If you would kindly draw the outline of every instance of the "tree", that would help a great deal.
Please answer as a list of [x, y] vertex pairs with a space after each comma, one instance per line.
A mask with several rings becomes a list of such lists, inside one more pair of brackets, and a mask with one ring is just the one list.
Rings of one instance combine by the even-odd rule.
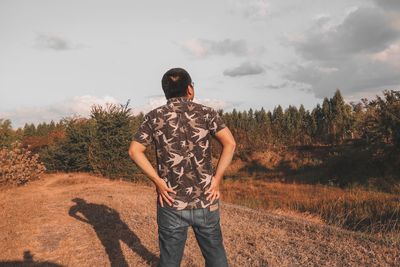
[[89, 160], [95, 172], [107, 177], [114, 178], [118, 177], [132, 178], [132, 176], [137, 170], [136, 166], [132, 162], [128, 154], [128, 148], [130, 144], [132, 135], [131, 122], [132, 119], [130, 115], [131, 109], [128, 108], [129, 100], [126, 105], [118, 105], [106, 103], [106, 109], [99, 105], [92, 106], [91, 113], [91, 117], [94, 121], [94, 131], [89, 148]]
[[273, 135], [274, 135], [276, 139], [274, 143], [282, 143], [284, 140], [284, 115], [282, 107], [279, 104], [278, 106], [274, 108], [272, 115], [272, 127]]
[[331, 117], [329, 121], [330, 127], [329, 125], [330, 133], [333, 142], [338, 143], [342, 142], [346, 138], [346, 134], [348, 134], [350, 125], [349, 126], [349, 122], [351, 114], [350, 115], [351, 110], [350, 106], [346, 105], [339, 89], [337, 89], [332, 99], [330, 99], [330, 109], [331, 107], [330, 115]]
[[365, 122], [365, 132], [368, 141], [372, 142], [391, 143], [395, 144], [398, 147], [400, 147], [400, 91], [389, 90], [384, 90], [384, 99], [378, 96], [367, 104], [367, 114]]
[[321, 130], [321, 134], [322, 134], [321, 138], [325, 143], [329, 143], [332, 141], [331, 130], [331, 107], [329, 99], [326, 96], [323, 101], [322, 108], [322, 113]]
[[12, 143], [15, 139], [15, 135], [11, 125], [11, 121], [8, 119], [1, 119], [0, 117], [0, 149], [4, 147], [9, 148], [11, 148]]
[[[54, 143], [48, 143], [40, 152], [40, 157], [45, 164], [47, 169], [51, 171], [61, 170], [62, 171], [85, 171], [89, 172], [93, 170], [88, 157], [90, 143], [94, 134], [94, 121], [90, 119], [75, 117], [64, 118], [63, 123], [65, 126], [65, 130], [64, 137]], [[54, 131], [50, 134], [57, 133], [57, 131]]]

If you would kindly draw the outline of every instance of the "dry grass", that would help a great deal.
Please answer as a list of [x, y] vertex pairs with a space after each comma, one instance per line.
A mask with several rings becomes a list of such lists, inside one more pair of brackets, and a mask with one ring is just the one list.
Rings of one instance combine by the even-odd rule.
[[[22, 261], [23, 255], [32, 255], [35, 262], [44, 262], [68, 266], [111, 266], [105, 248], [110, 246], [114, 252], [120, 251], [113, 260], [116, 265], [120, 267], [125, 260], [130, 266], [144, 266], [155, 265], [158, 259], [158, 242], [156, 216], [156, 193], [153, 187], [122, 181], [112, 181], [82, 173], [45, 175], [42, 180], [35, 181], [23, 187], [1, 188], [0, 193], [0, 264]], [[221, 197], [221, 224], [230, 266], [399, 266], [400, 246], [389, 245], [379, 239], [329, 226], [300, 215], [283, 215], [262, 210], [254, 210], [245, 207], [227, 203], [227, 192]], [[182, 266], [204, 266], [204, 261], [194, 236], [193, 231], [189, 229]], [[90, 219], [90, 223], [82, 222], [78, 217]], [[69, 213], [80, 216], [73, 218]], [[254, 186], [252, 190], [259, 190]]]
[[300, 216], [312, 218], [312, 220], [337, 226], [351, 230], [361, 231], [366, 233], [377, 234], [389, 242], [396, 242], [400, 245], [400, 195], [391, 194], [379, 192], [365, 191], [359, 188], [343, 189], [331, 186], [299, 184], [288, 184], [277, 182], [268, 182], [260, 180], [255, 180], [251, 178], [245, 178], [233, 180], [225, 180], [222, 187], [222, 193], [226, 201], [244, 205], [256, 209], [262, 208], [266, 210], [289, 214], [301, 214]]

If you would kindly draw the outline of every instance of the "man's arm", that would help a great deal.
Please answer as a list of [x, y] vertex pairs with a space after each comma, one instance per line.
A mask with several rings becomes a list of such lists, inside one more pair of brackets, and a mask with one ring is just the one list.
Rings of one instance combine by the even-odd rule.
[[141, 169], [152, 181], [153, 183], [157, 183], [157, 179], [161, 179], [156, 171], [151, 164], [147, 158], [145, 154], [146, 146], [136, 141], [132, 141], [130, 145], [128, 153], [131, 158]]
[[213, 179], [212, 184], [206, 193], [210, 192], [211, 194], [206, 199], [211, 199], [213, 202], [215, 198], [219, 198], [219, 186], [224, 174], [225, 170], [230, 164], [232, 160], [236, 146], [236, 143], [232, 134], [228, 127], [224, 127], [223, 129], [215, 133], [215, 137], [223, 147], [220, 157], [218, 161], [216, 170]]
[[219, 180], [221, 180], [227, 167], [229, 166], [233, 157], [236, 146], [236, 143], [232, 134], [228, 127], [225, 127], [225, 128], [221, 130], [215, 134], [216, 139], [220, 142], [223, 147], [220, 157], [218, 161], [217, 166], [214, 177]]
[[88, 220], [83, 218], [77, 214], [79, 211], [79, 210], [78, 206], [74, 206], [70, 208], [69, 212], [69, 216], [70, 216], [80, 221], [87, 223], [89, 223], [89, 221]]
[[[168, 187], [164, 180], [160, 177], [147, 158], [145, 154], [146, 146], [136, 141], [132, 141], [130, 145], [128, 153], [131, 158], [141, 169], [152, 181], [156, 185], [157, 190], [164, 199], [169, 205], [173, 205], [169, 201], [174, 202], [173, 198], [167, 193], [170, 192], [176, 194], [174, 190]], [[163, 207], [162, 199], [160, 197], [160, 203]]]

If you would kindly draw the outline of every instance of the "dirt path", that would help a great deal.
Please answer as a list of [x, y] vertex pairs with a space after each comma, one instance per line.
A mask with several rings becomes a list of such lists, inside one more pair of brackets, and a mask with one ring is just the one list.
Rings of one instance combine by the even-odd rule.
[[[43, 266], [112, 266], [140, 266], [154, 266], [158, 260], [158, 243], [155, 198], [156, 194], [154, 188], [126, 182], [112, 181], [81, 173], [72, 174], [53, 174], [44, 176], [42, 180], [34, 182], [24, 187], [0, 190], [0, 266], [15, 266], [24, 259], [43, 263]], [[221, 202], [221, 226], [230, 266], [400, 266], [400, 248], [388, 246], [381, 242], [351, 232], [305, 220], [261, 211], [257, 211], [224, 202], [222, 197]], [[192, 229], [189, 229], [182, 266], [204, 266], [204, 260], [195, 239]]]

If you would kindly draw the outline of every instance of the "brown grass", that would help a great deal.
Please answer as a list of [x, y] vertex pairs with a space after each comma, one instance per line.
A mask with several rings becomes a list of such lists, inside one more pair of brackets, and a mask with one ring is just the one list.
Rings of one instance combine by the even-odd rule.
[[228, 202], [240, 204], [256, 209], [260, 208], [281, 213], [287, 213], [294, 214], [303, 213], [305, 216], [313, 218], [313, 220], [345, 228], [351, 230], [360, 231], [378, 235], [390, 242], [396, 242], [400, 244], [400, 195], [369, 191], [365, 191], [359, 188], [341, 189], [337, 187], [321, 185], [294, 184], [288, 184], [277, 182], [268, 182], [261, 180], [255, 180], [251, 178], [233, 179], [224, 180], [222, 188], [222, 192], [224, 199]]
[[[1, 188], [0, 193], [0, 265], [10, 262], [21, 262], [24, 254], [28, 259], [33, 256], [33, 261], [57, 264], [64, 266], [111, 266], [105, 248], [109, 244], [116, 253], [119, 244], [121, 248], [119, 256], [113, 260], [119, 267], [124, 260], [131, 266], [144, 266], [155, 265], [158, 259], [158, 242], [156, 216], [156, 192], [153, 187], [122, 181], [113, 181], [81, 173], [55, 174], [47, 175], [41, 180], [35, 181], [23, 187]], [[221, 226], [230, 266], [394, 266], [399, 265], [400, 247], [387, 244], [380, 239], [330, 226], [296, 214], [280, 214], [259, 209], [255, 210], [228, 203], [229, 194], [225, 190], [221, 198]], [[204, 261], [194, 236], [193, 231], [189, 229], [182, 266], [204, 266]], [[92, 218], [91, 224], [78, 219]], [[77, 212], [78, 217], [72, 217], [68, 214]], [[259, 190], [255, 184], [249, 190]], [[83, 200], [87, 203], [79, 204]], [[275, 190], [279, 196], [279, 190]]]

